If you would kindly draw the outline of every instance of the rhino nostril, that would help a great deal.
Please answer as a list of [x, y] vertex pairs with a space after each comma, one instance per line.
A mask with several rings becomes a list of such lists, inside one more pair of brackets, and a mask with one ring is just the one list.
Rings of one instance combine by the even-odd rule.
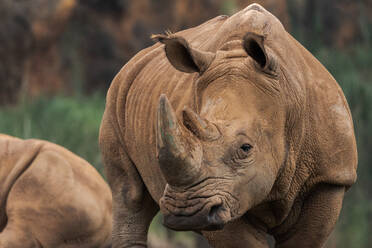
[[221, 210], [222, 206], [223, 205], [220, 204], [212, 206], [209, 212], [208, 216], [209, 220], [213, 222], [217, 222], [219, 218], [218, 213]]

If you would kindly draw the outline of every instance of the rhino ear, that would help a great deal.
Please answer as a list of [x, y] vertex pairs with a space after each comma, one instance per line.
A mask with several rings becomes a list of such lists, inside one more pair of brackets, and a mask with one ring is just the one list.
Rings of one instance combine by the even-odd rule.
[[243, 41], [243, 46], [248, 55], [255, 61], [256, 61], [262, 70], [267, 70], [274, 71], [275, 69], [275, 64], [276, 64], [273, 58], [274, 57], [269, 56], [266, 50], [265, 49], [264, 43], [265, 37], [255, 33], [249, 32], [244, 36]]
[[152, 35], [151, 38], [165, 44], [165, 49], [166, 55], [171, 64], [178, 70], [188, 73], [198, 72], [201, 73], [207, 70], [209, 66], [215, 58], [215, 54], [208, 52], [204, 52], [197, 49], [192, 48], [189, 44], [183, 37], [172, 35]]

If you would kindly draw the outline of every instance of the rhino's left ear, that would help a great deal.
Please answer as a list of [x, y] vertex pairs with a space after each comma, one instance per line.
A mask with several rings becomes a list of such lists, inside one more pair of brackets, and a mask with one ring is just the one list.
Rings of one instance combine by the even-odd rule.
[[267, 53], [264, 43], [265, 39], [265, 37], [255, 33], [249, 32], [244, 36], [243, 41], [243, 46], [248, 55], [259, 65], [262, 70], [269, 72], [275, 72], [277, 63], [275, 59]]
[[207, 70], [207, 69], [214, 59], [215, 55], [214, 53], [201, 51], [197, 49], [191, 47], [187, 41], [182, 37], [174, 35], [152, 35], [151, 38], [165, 44], [165, 49], [166, 55], [171, 64], [178, 70], [189, 73], [197, 72], [201, 73]]

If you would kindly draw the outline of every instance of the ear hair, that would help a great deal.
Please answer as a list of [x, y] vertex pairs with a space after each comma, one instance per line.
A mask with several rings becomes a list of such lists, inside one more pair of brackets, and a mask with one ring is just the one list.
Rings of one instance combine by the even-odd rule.
[[149, 37], [156, 42], [160, 42], [164, 44], [164, 40], [167, 39], [171, 39], [173, 35], [170, 31], [166, 31], [166, 33], [164, 34], [153, 34]]

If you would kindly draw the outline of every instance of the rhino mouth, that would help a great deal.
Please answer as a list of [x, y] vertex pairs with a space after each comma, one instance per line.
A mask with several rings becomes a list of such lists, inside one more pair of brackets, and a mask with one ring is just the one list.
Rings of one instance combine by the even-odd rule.
[[172, 189], [168, 184], [163, 196], [160, 200], [160, 206], [163, 213], [163, 224], [167, 227], [177, 231], [196, 230], [219, 230], [223, 228], [225, 224], [232, 220], [236, 215], [236, 211], [237, 201], [230, 194], [222, 192], [209, 192], [209, 195], [201, 194], [195, 194], [198, 192], [189, 192], [185, 191], [181, 192], [178, 190]]

